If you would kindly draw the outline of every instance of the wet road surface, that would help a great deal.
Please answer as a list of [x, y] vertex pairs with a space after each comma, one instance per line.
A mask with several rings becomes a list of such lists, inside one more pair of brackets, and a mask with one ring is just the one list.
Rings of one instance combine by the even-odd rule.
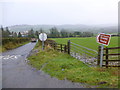
[[78, 83], [73, 83], [67, 80], [59, 80], [55, 78], [51, 78], [50, 76], [46, 74], [42, 71], [38, 71], [33, 68], [27, 64], [26, 59], [26, 58], [30, 51], [34, 48], [35, 44], [36, 43], [29, 43], [25, 45], [20, 47], [13, 50], [8, 51], [3, 53], [2, 56], [2, 88], [83, 88], [83, 86]]

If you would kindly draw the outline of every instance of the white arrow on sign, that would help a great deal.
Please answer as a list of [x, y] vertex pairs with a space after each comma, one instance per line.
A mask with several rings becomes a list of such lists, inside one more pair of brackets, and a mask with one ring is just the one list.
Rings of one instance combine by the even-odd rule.
[[39, 36], [39, 38], [41, 41], [45, 41], [47, 38], [47, 34], [43, 33], [42, 32]]

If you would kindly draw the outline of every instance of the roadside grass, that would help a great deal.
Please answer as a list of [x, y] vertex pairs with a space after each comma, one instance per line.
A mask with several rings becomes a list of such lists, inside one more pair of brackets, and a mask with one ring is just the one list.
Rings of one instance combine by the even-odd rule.
[[10, 42], [5, 45], [4, 46], [0, 45], [0, 54], [1, 52], [5, 52], [5, 51], [13, 49], [19, 47], [28, 43], [30, 42], [28, 40], [27, 42], [19, 43], [20, 44], [15, 44], [11, 42]]
[[[110, 68], [106, 69], [106, 68], [93, 67], [89, 67], [82, 62], [76, 59], [65, 53], [63, 53], [53, 50], [52, 48], [46, 47], [44, 51], [40, 51], [37, 53], [29, 57], [28, 56], [29, 63], [27, 63], [38, 70], [42, 70], [48, 74], [52, 76], [50, 77], [55, 77], [61, 80], [67, 79], [73, 82], [77, 82], [84, 83], [89, 85], [96, 86], [98, 88], [118, 88], [118, 77], [119, 73], [118, 72], [118, 68]], [[35, 47], [37, 50], [37, 43]]]
[[38, 41], [33, 49], [35, 50], [36, 49], [40, 49], [41, 47], [41, 43], [39, 39]]

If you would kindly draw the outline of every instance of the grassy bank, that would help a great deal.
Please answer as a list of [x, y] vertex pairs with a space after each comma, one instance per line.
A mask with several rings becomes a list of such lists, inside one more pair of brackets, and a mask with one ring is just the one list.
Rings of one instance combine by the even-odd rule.
[[17, 38], [10, 37], [8, 38], [2, 38], [2, 41], [0, 47], [0, 52], [2, 52], [16, 48], [25, 44], [29, 42], [30, 42], [30, 38], [24, 37], [19, 37], [21, 38], [15, 37]]
[[[89, 67], [82, 62], [74, 58], [67, 54], [56, 51], [55, 51], [51, 48], [47, 46], [45, 50], [44, 51], [40, 51], [36, 54], [33, 55], [28, 58], [29, 62], [29, 64], [33, 67], [37, 68], [39, 71], [40, 69], [47, 73], [53, 77], [55, 77], [61, 80], [66, 79], [67, 79], [73, 82], [77, 82], [84, 83], [89, 85], [98, 87], [99, 88], [117, 88], [118, 86], [118, 68], [110, 68], [106, 69], [106, 68], [93, 67]], [[37, 49], [39, 45], [38, 43], [35, 48]]]
[[0, 52], [5, 52], [5, 51], [13, 49], [19, 47], [28, 43], [30, 42], [28, 41], [20, 43], [16, 44], [15, 42], [15, 44], [11, 42], [8, 43], [2, 46], [1, 44], [0, 48]]

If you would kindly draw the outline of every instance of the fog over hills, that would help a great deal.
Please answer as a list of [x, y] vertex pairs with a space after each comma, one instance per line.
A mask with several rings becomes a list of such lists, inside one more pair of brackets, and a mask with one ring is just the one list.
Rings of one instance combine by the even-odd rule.
[[118, 31], [118, 26], [116, 25], [89, 25], [77, 24], [73, 25], [71, 24], [57, 25], [30, 25], [22, 24], [24, 25], [20, 25], [8, 26], [10, 30], [10, 31], [21, 32], [28, 30], [31, 30], [32, 29], [36, 31], [37, 30], [43, 29], [45, 32], [49, 32], [49, 29], [53, 28], [51, 27], [56, 27], [59, 31], [63, 29], [67, 31], [71, 31], [69, 32], [75, 31], [86, 32], [87, 31], [96, 33], [99, 32], [113, 33], [117, 33]]

